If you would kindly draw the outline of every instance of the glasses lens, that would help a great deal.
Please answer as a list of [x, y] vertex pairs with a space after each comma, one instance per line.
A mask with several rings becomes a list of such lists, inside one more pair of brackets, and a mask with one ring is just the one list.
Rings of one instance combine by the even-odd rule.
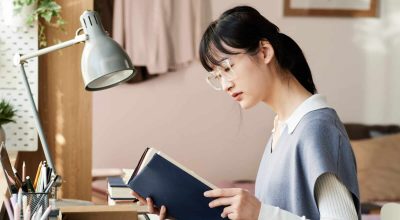
[[216, 90], [222, 90], [222, 86], [221, 84], [220, 77], [219, 77], [213, 73], [210, 73], [207, 78], [207, 81], [211, 87], [212, 87]]
[[221, 64], [221, 65], [220, 69], [221, 68], [220, 72], [221, 74], [224, 78], [225, 79], [229, 81], [234, 79], [234, 73], [231, 66], [229, 59], [225, 59]]

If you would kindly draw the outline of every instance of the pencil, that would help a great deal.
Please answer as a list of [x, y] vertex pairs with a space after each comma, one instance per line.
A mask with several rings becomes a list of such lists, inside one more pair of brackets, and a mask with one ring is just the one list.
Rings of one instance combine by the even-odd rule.
[[26, 174], [26, 166], [25, 161], [23, 161], [22, 170], [22, 182], [25, 182]]
[[42, 160], [39, 164], [35, 178], [33, 187], [36, 188], [37, 184], [40, 174], [42, 165]]

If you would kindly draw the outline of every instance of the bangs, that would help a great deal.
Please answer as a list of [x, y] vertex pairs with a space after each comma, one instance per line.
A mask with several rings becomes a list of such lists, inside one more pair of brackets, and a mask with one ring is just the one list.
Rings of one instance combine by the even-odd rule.
[[229, 43], [223, 38], [222, 33], [219, 33], [216, 20], [212, 23], [211, 23], [204, 33], [200, 43], [199, 54], [200, 60], [204, 68], [208, 71], [212, 71], [215, 66], [220, 66], [221, 62], [227, 58], [227, 57], [222, 56], [222, 54], [231, 55], [239, 54], [241, 52], [235, 52], [228, 49], [225, 45], [229, 45]]

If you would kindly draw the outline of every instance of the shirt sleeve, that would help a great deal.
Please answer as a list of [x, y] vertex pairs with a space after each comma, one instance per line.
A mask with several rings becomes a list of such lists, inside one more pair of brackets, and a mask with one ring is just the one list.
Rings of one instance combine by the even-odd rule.
[[[322, 175], [317, 181], [315, 192], [317, 202], [320, 213], [320, 220], [358, 220], [357, 214], [353, 200], [351, 194], [343, 184], [339, 180], [335, 175], [330, 173]], [[301, 217], [287, 211], [283, 210], [278, 207], [262, 204], [259, 215], [258, 220], [305, 220], [306, 216]]]
[[321, 219], [328, 220], [337, 220], [341, 219], [352, 220], [357, 220], [358, 216], [356, 210], [353, 199], [351, 194], [344, 185], [335, 175], [329, 173], [323, 175], [318, 179], [315, 187], [315, 191], [316, 197]]

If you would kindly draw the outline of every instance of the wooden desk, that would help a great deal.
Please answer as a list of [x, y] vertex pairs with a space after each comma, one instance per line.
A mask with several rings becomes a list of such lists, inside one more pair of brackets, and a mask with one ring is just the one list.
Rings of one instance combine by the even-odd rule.
[[[131, 205], [123, 205], [109, 206], [105, 205], [85, 206], [73, 206], [61, 207], [60, 210], [63, 219], [66, 218], [69, 220], [78, 220], [82, 219], [89, 220], [104, 220], [108, 219], [119, 220], [119, 219], [123, 220], [127, 219], [136, 220], [138, 219], [138, 214], [143, 213], [147, 213], [147, 206], [140, 206], [133, 204]], [[58, 219], [61, 220], [61, 215]]]

